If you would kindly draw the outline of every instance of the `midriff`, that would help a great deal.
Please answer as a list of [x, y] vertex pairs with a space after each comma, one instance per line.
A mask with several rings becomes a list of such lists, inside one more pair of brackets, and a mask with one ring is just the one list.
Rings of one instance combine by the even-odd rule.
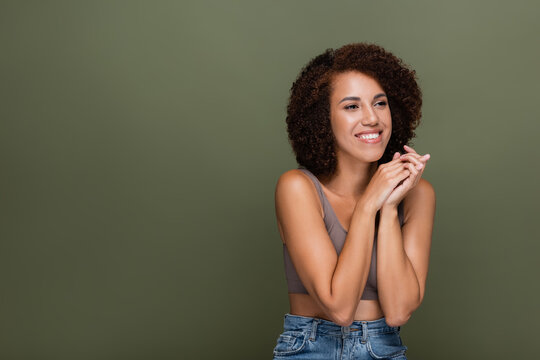
[[[289, 313], [295, 315], [320, 318], [332, 321], [309, 294], [293, 293], [289, 293], [290, 310]], [[384, 314], [381, 308], [378, 300], [360, 300], [355, 313], [354, 320], [365, 321], [370, 321], [382, 318]]]

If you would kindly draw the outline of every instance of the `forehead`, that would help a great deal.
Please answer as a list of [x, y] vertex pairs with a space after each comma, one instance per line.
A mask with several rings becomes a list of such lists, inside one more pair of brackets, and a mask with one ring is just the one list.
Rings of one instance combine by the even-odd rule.
[[364, 96], [373, 95], [376, 93], [384, 92], [377, 80], [371, 76], [357, 71], [350, 71], [336, 74], [332, 77], [332, 97], [346, 95], [359, 95], [363, 94]]

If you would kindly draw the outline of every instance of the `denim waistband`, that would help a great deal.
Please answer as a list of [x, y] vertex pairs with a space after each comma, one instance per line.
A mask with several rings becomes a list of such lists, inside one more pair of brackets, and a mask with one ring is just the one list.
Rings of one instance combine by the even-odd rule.
[[370, 334], [379, 334], [393, 332], [401, 330], [399, 326], [395, 327], [389, 326], [386, 322], [384, 317], [376, 320], [364, 321], [355, 320], [350, 326], [342, 326], [328, 320], [320, 318], [303, 316], [286, 313], [284, 316], [284, 330], [301, 331], [308, 331], [312, 333], [312, 337], [316, 333], [331, 335], [350, 336], [360, 336], [365, 338]]

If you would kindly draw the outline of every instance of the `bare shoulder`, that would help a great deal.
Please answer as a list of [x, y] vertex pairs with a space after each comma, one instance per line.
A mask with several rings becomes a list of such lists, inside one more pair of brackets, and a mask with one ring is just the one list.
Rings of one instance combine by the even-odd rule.
[[421, 194], [418, 196], [428, 196], [433, 198], [434, 200], [435, 196], [435, 191], [433, 185], [427, 180], [423, 178], [420, 178], [419, 182], [415, 188], [413, 188], [411, 192], [415, 192]]
[[298, 169], [292, 169], [287, 171], [280, 175], [277, 182], [275, 192], [276, 202], [278, 202], [289, 195], [293, 195], [299, 192], [304, 195], [309, 195], [310, 189], [310, 180], [307, 175]]
[[405, 221], [406, 223], [413, 213], [419, 214], [420, 213], [431, 213], [435, 211], [436, 198], [434, 186], [427, 180], [421, 177], [418, 183], [413, 189], [412, 188], [403, 200], [403, 206]]
[[292, 169], [287, 171], [280, 175], [278, 179], [276, 190], [283, 188], [283, 187], [288, 188], [292, 187], [297, 190], [301, 190], [301, 188], [306, 187], [306, 184], [309, 184], [311, 181], [305, 173], [298, 169]]
[[[298, 169], [291, 169], [280, 175], [277, 182], [275, 192], [275, 196], [276, 214], [278, 218], [278, 222], [280, 222], [280, 216], [284, 206], [287, 206], [305, 204], [307, 198], [307, 203], [319, 210], [322, 217], [323, 215], [322, 206], [318, 198], [318, 194], [315, 185], [308, 175]], [[304, 199], [304, 201], [295, 201], [295, 199], [300, 199]]]

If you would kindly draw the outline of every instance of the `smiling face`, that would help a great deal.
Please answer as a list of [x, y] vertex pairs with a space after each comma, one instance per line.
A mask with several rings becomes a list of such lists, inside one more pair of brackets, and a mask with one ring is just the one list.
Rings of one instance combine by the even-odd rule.
[[379, 160], [383, 155], [390, 138], [392, 130], [392, 122], [390, 110], [385, 92], [375, 79], [363, 73], [356, 71], [350, 71], [337, 74], [333, 77], [330, 99], [330, 114], [332, 130], [336, 139], [336, 152], [337, 158], [349, 157], [364, 162], [374, 162]]

